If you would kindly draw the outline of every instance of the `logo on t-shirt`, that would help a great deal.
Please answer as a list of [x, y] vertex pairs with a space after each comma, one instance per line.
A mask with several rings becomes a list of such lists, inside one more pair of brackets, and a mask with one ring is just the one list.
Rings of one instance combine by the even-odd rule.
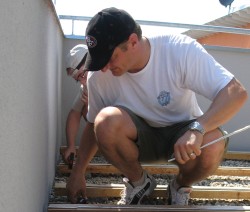
[[170, 93], [166, 91], [161, 91], [158, 97], [157, 98], [158, 101], [161, 106], [167, 106], [170, 102]]

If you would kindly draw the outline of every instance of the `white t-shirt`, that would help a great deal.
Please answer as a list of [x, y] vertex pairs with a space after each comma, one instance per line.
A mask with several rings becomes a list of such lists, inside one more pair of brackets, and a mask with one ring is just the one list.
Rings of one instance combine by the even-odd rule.
[[126, 107], [145, 120], [150, 125], [154, 127], [159, 127], [168, 126], [181, 121], [188, 120], [201, 116], [203, 113], [198, 105], [195, 93], [202, 95], [212, 101], [221, 89], [225, 87], [231, 80], [234, 76], [218, 63], [214, 59], [200, 44], [190, 37], [183, 35], [167, 35], [149, 38], [151, 48], [150, 59], [144, 69], [137, 73], [126, 73], [118, 77], [112, 75], [111, 70], [104, 73], [100, 71], [88, 73], [89, 106], [87, 117], [88, 121], [93, 123], [96, 116], [102, 108], [109, 106], [121, 105]]

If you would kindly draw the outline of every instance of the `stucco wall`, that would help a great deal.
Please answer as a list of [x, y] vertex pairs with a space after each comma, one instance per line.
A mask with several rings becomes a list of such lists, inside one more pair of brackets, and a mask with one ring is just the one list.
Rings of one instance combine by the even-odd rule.
[[56, 17], [53, 6], [50, 0], [16, 0], [10, 1], [4, 0], [0, 2], [0, 18], [1, 22], [0, 33], [0, 118], [0, 198], [0, 211], [9, 212], [27, 212], [46, 211], [48, 200], [48, 195], [54, 178], [55, 166], [58, 156], [57, 150], [61, 136], [61, 71], [62, 67], [63, 36]]
[[[206, 48], [208, 52], [212, 54], [218, 61], [234, 74], [242, 82], [247, 89], [250, 93], [250, 85], [249, 81], [250, 79], [249, 66], [250, 50], [244, 49], [237, 49], [224, 47], [224, 48], [208, 46]], [[78, 85], [76, 84], [64, 73], [62, 76], [63, 80], [62, 89], [63, 92], [62, 97], [63, 105], [62, 110], [62, 114], [63, 126], [65, 126], [66, 116], [71, 106], [73, 100], [78, 91]], [[250, 124], [250, 119], [249, 121], [250, 113], [250, 100], [248, 100], [246, 104], [238, 114], [229, 122], [224, 126], [227, 131], [231, 132], [238, 129]], [[236, 151], [250, 151], [249, 139], [250, 131], [247, 131], [240, 134], [231, 137], [229, 146], [229, 150]], [[70, 48], [79, 43], [83, 43], [83, 41], [81, 40], [65, 39], [65, 43], [64, 54], [68, 52]], [[210, 102], [202, 97], [198, 96], [198, 99], [204, 111], [208, 108]], [[62, 143], [65, 145], [66, 144], [66, 140], [64, 135]], [[79, 142], [80, 136], [78, 136], [77, 145]]]

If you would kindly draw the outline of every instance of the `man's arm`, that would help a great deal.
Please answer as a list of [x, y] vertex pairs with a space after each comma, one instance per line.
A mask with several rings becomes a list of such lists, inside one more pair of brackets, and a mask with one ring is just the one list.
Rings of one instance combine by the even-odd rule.
[[79, 112], [73, 109], [72, 108], [68, 115], [66, 123], [66, 130], [67, 148], [63, 154], [63, 158], [66, 163], [68, 163], [68, 158], [70, 154], [71, 153], [72, 153], [76, 154], [75, 143], [75, 142], [79, 127], [81, 118], [81, 112]]
[[[246, 89], [242, 86], [240, 82], [234, 78], [233, 78], [217, 95], [210, 106], [208, 110], [201, 116], [196, 120], [201, 124], [205, 130], [205, 133], [209, 132], [215, 129], [229, 121], [242, 107], [246, 101], [248, 97]], [[197, 157], [201, 154], [200, 146], [201, 147], [203, 140], [203, 136], [200, 132], [196, 131], [187, 131], [184, 135], [179, 138], [175, 145], [174, 150], [175, 157], [178, 163], [183, 164], [187, 162], [191, 158], [188, 156], [190, 152], [194, 152]]]
[[87, 116], [86, 118], [88, 110], [88, 105], [84, 105], [82, 110], [81, 113], [85, 121], [87, 122]]
[[208, 132], [224, 124], [230, 120], [240, 110], [246, 101], [248, 97], [247, 91], [246, 90], [243, 86], [237, 79], [233, 78], [228, 84], [228, 85], [221, 90], [217, 95], [207, 111], [200, 117], [197, 119], [201, 124], [205, 130], [205, 132]]
[[87, 116], [88, 108], [88, 93], [87, 86], [85, 85], [80, 85], [84, 87], [81, 97], [81, 101], [82, 101], [84, 105], [83, 104], [82, 112], [81, 112], [83, 117], [85, 121], [87, 121], [86, 114]]
[[87, 123], [82, 135], [79, 148], [76, 162], [75, 166], [74, 166], [66, 186], [69, 199], [72, 203], [77, 203], [77, 198], [80, 196], [84, 198], [86, 198], [86, 187], [85, 176], [86, 169], [89, 163], [92, 159], [96, 153], [98, 148], [96, 142], [94, 133], [93, 124], [92, 124], [88, 122]]

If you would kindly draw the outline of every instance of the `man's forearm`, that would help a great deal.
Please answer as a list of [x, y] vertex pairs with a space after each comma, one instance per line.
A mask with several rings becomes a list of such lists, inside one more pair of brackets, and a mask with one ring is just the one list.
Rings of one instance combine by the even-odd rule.
[[78, 152], [75, 168], [83, 173], [85, 173], [85, 171], [89, 163], [92, 159], [96, 153], [98, 149], [96, 142], [96, 141], [93, 128], [93, 124], [87, 122], [86, 126], [84, 129], [81, 139]]
[[81, 115], [81, 113], [77, 111], [71, 110], [67, 118], [66, 127], [66, 135], [67, 143], [69, 147], [74, 147], [75, 145], [75, 141], [78, 131], [80, 123]]

